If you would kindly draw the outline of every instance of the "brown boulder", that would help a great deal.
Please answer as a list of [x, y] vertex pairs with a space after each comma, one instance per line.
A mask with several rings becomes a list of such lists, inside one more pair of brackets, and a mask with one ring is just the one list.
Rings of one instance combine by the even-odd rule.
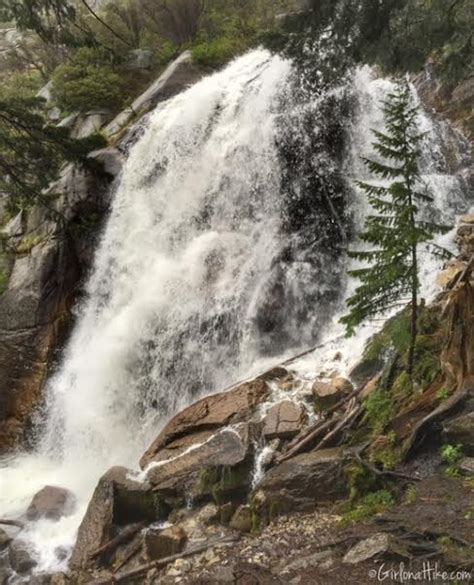
[[186, 435], [212, 430], [216, 430], [230, 424], [248, 420], [254, 412], [257, 406], [267, 398], [269, 391], [264, 380], [258, 379], [251, 382], [245, 383], [230, 391], [209, 396], [195, 403], [178, 414], [168, 423], [142, 457], [140, 463], [142, 469], [148, 466], [155, 458], [159, 451], [177, 439]]
[[332, 502], [347, 495], [348, 487], [345, 479], [343, 453], [338, 447], [299, 455], [284, 462], [268, 471], [259, 484], [257, 490], [252, 499], [258, 515], [262, 518], [270, 519], [276, 515], [296, 511], [305, 511], [310, 510], [322, 503]]
[[75, 497], [73, 493], [64, 488], [53, 486], [45, 486], [34, 496], [27, 510], [26, 515], [27, 519], [33, 521], [43, 517], [52, 520], [59, 520], [61, 517], [69, 515], [73, 512], [75, 505]]
[[301, 429], [306, 421], [306, 414], [302, 406], [289, 400], [286, 400], [271, 407], [264, 419], [263, 424], [263, 434], [266, 440], [271, 440], [277, 438], [285, 439], [294, 437]]
[[151, 522], [163, 519], [167, 516], [169, 509], [163, 505], [158, 496], [152, 492], [149, 485], [129, 478], [130, 471], [121, 467], [113, 467], [99, 481], [80, 526], [70, 562], [70, 568], [82, 568], [91, 564], [90, 554], [116, 535], [118, 531], [118, 527], [142, 521], [147, 521]]
[[187, 534], [181, 527], [175, 526], [164, 529], [150, 529], [146, 531], [144, 541], [146, 554], [149, 560], [156, 560], [179, 553], [184, 549], [187, 541]]

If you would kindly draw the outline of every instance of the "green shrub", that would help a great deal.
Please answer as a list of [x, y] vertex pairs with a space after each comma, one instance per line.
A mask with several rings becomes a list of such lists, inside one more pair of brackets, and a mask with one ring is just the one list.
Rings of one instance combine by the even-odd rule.
[[65, 111], [75, 111], [84, 112], [104, 108], [116, 110], [123, 104], [125, 96], [121, 77], [114, 71], [108, 52], [101, 49], [81, 48], [74, 55], [71, 60], [57, 68], [53, 75], [53, 92], [59, 107]]
[[199, 42], [192, 48], [193, 58], [196, 63], [207, 68], [217, 68], [222, 66], [247, 48], [246, 44], [243, 40], [227, 36], [223, 36], [212, 40]]
[[15, 73], [2, 79], [0, 91], [0, 95], [2, 99], [6, 99], [31, 98], [35, 96], [43, 84], [43, 82], [39, 73], [35, 71], [31, 72], [25, 73]]
[[447, 444], [442, 446], [441, 451], [441, 457], [444, 462], [450, 465], [456, 465], [462, 457], [462, 449], [463, 451], [462, 445], [458, 444], [458, 445]]

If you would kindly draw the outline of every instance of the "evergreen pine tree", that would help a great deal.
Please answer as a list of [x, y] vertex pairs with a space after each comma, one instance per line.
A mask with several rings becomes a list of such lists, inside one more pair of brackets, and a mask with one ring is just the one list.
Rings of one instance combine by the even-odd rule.
[[347, 335], [352, 335], [356, 326], [366, 319], [386, 311], [409, 295], [411, 310], [411, 338], [407, 368], [409, 375], [413, 375], [414, 352], [417, 334], [417, 315], [419, 286], [419, 250], [421, 245], [429, 243], [435, 234], [445, 232], [446, 228], [420, 219], [419, 206], [433, 201], [432, 197], [420, 188], [419, 160], [420, 156], [420, 143], [423, 137], [417, 130], [416, 122], [418, 109], [413, 103], [408, 82], [400, 82], [384, 103], [384, 115], [387, 132], [374, 131], [376, 139], [374, 146], [376, 151], [386, 162], [364, 159], [365, 166], [382, 181], [378, 184], [358, 182], [358, 186], [366, 193], [369, 202], [375, 212], [366, 219], [365, 227], [360, 239], [368, 245], [368, 250], [351, 252], [350, 256], [364, 262], [368, 266], [350, 272], [362, 283], [348, 301], [349, 313], [340, 320], [346, 327]]
[[51, 182], [57, 179], [62, 164], [67, 160], [91, 166], [92, 162], [87, 159], [87, 154], [92, 150], [106, 145], [105, 138], [97, 134], [83, 139], [70, 138], [68, 129], [47, 124], [42, 113], [42, 100], [37, 98], [4, 96], [0, 94], [0, 192], [7, 194], [9, 210], [13, 212], [37, 203], [49, 206], [49, 201], [45, 193]]

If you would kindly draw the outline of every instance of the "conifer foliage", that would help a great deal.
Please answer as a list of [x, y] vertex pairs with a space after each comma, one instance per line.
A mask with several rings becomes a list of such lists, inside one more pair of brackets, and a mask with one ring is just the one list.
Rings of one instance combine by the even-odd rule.
[[87, 153], [106, 144], [103, 136], [95, 135], [82, 139], [70, 138], [68, 129], [46, 124], [41, 107], [43, 101], [37, 98], [21, 97], [15, 98], [2, 96], [0, 91], [0, 192], [8, 194], [8, 207], [11, 213], [36, 203], [45, 204], [47, 199], [45, 192], [52, 181], [57, 179], [60, 168], [64, 161], [71, 161], [88, 164]]
[[425, 221], [420, 218], [421, 207], [431, 202], [432, 198], [422, 186], [419, 173], [420, 145], [424, 135], [417, 131], [418, 108], [413, 102], [409, 84], [402, 80], [384, 103], [384, 113], [386, 132], [373, 131], [376, 138], [374, 148], [384, 162], [368, 159], [363, 160], [369, 171], [380, 180], [376, 183], [358, 182], [358, 186], [364, 191], [375, 213], [367, 218], [360, 239], [368, 245], [366, 250], [350, 252], [350, 256], [363, 262], [366, 266], [349, 273], [360, 281], [360, 285], [348, 301], [349, 313], [341, 319], [349, 335], [353, 334], [355, 328], [363, 321], [387, 310], [408, 298], [411, 305], [411, 344], [408, 357], [407, 369], [410, 376], [413, 371], [414, 352], [417, 334], [417, 314], [419, 287], [419, 249], [430, 242], [435, 234], [446, 232], [446, 227]]

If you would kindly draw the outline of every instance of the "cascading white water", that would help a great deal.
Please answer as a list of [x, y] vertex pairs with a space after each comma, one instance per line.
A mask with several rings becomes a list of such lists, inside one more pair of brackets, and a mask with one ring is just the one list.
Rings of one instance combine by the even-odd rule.
[[[196, 396], [221, 389], [278, 357], [262, 353], [257, 315], [268, 294], [267, 279], [287, 242], [281, 227], [284, 203], [281, 193], [281, 171], [277, 140], [283, 113], [293, 107], [287, 96], [292, 70], [290, 63], [260, 50], [250, 53], [155, 110], [139, 142], [132, 147], [97, 254], [84, 305], [80, 308], [78, 324], [67, 347], [61, 368], [48, 385], [46, 415], [37, 453], [13, 458], [1, 471], [0, 509], [4, 515], [21, 515], [33, 494], [47, 483], [69, 487], [78, 497], [77, 513], [56, 523], [43, 520], [29, 526], [22, 536], [32, 542], [40, 557], [39, 569], [57, 566], [56, 546], [70, 546], [90, 495], [100, 475], [111, 465], [135, 466], [141, 453], [169, 417]], [[380, 100], [392, 86], [388, 81], [372, 79], [370, 70], [364, 69], [356, 73], [352, 86], [360, 107], [351, 132], [351, 152], [344, 171], [350, 176], [365, 177], [358, 156], [370, 154], [370, 128], [381, 124]], [[334, 364], [334, 352], [343, 351], [337, 367], [344, 369], [359, 356], [364, 340], [374, 330], [366, 326], [356, 340], [340, 341], [336, 314], [319, 336], [324, 341], [339, 339], [298, 365], [303, 372]], [[427, 137], [423, 170], [432, 184], [444, 186], [437, 203], [445, 221], [461, 211], [463, 200], [451, 208], [444, 190], [454, 194], [460, 192], [457, 180], [436, 172], [436, 150], [440, 141], [426, 116], [422, 120], [431, 134]], [[297, 299], [304, 298], [304, 290], [327, 286], [324, 281], [314, 283], [306, 263], [294, 264], [292, 285]], [[303, 318], [287, 325], [303, 343], [312, 338], [314, 325]], [[352, 209], [359, 226], [367, 210], [360, 193], [354, 191]], [[291, 343], [281, 351], [292, 354], [303, 347]]]

